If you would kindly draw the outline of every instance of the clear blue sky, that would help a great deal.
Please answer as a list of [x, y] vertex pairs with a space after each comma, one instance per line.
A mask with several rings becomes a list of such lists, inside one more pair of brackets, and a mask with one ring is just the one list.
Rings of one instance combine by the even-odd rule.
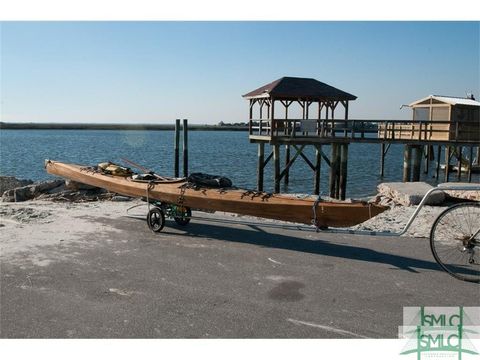
[[472, 91], [480, 99], [479, 22], [56, 22], [2, 22], [1, 27], [1, 120], [11, 122], [105, 122], [128, 123], [171, 123], [176, 117], [189, 118], [192, 123], [245, 122], [249, 113], [247, 103], [240, 95], [283, 76], [312, 77], [358, 96], [350, 108], [350, 117], [369, 119], [394, 118], [410, 118], [409, 110], [398, 110], [401, 105], [431, 94], [464, 96], [466, 91]]

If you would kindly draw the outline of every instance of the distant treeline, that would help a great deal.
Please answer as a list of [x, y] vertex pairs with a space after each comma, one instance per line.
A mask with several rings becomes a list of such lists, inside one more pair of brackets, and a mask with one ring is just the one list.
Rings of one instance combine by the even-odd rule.
[[[174, 130], [174, 124], [110, 124], [66, 123], [12, 123], [0, 122], [0, 129], [33, 129], [68, 130], [157, 130], [162, 131]], [[194, 124], [188, 124], [188, 130], [209, 131], [248, 131], [248, 125], [228, 125], [230, 124], [220, 125]]]
[[[61, 130], [143, 130], [174, 131], [174, 124], [111, 124], [89, 123], [14, 123], [0, 122], [0, 129], [38, 129]], [[195, 131], [248, 131], [248, 123], [227, 123], [221, 122], [213, 125], [203, 124], [189, 124], [187, 129]], [[353, 127], [356, 131], [364, 129], [364, 132], [377, 132], [377, 124], [366, 121], [361, 123], [358, 121], [348, 121], [347, 129]], [[339, 123], [335, 126], [343, 130], [345, 123]]]

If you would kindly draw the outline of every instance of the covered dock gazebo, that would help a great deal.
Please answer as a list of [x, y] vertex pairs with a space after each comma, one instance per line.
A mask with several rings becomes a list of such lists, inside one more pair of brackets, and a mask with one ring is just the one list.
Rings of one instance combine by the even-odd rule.
[[[343, 119], [348, 119], [348, 102], [358, 97], [327, 84], [311, 78], [283, 77], [243, 95], [245, 99], [249, 100], [250, 106], [249, 126], [250, 134], [250, 139], [273, 140], [287, 136], [299, 137], [306, 136], [324, 136], [324, 131], [332, 131], [335, 118], [335, 112], [340, 103], [343, 107]], [[297, 104], [301, 109], [301, 116], [293, 119], [289, 114], [289, 109]]]
[[[249, 101], [249, 140], [258, 144], [257, 190], [263, 190], [263, 169], [272, 157], [274, 162], [274, 192], [280, 192], [280, 182], [283, 178], [287, 186], [289, 179], [289, 169], [298, 156], [304, 159], [314, 172], [314, 193], [319, 195], [321, 157], [325, 158], [331, 169], [330, 178], [330, 196], [345, 198], [346, 176], [347, 172], [348, 142], [344, 143], [328, 140], [335, 137], [335, 132], [341, 130], [336, 127], [335, 121], [336, 117], [343, 120], [343, 125], [348, 118], [349, 101], [355, 100], [356, 96], [312, 78], [283, 77], [243, 95], [245, 99]], [[312, 162], [306, 157], [302, 150], [308, 145], [316, 146], [316, 159]], [[321, 152], [321, 143], [332, 145], [332, 152], [330, 160]], [[285, 168], [280, 172], [280, 145], [285, 145]], [[264, 154], [265, 143], [272, 145], [273, 151], [265, 161]], [[290, 159], [290, 146], [296, 149], [296, 154]]]

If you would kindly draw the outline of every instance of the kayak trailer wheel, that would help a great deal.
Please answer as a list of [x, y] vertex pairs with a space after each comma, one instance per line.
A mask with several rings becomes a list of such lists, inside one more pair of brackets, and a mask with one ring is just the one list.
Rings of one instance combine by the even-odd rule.
[[165, 215], [162, 209], [161, 209], [157, 207], [153, 207], [155, 208], [150, 209], [147, 215], [147, 223], [149, 228], [154, 232], [159, 232], [164, 228], [165, 222]]
[[192, 213], [190, 208], [186, 207], [181, 207], [177, 208], [177, 215], [181, 215], [179, 216], [174, 216], [174, 220], [177, 224], [181, 226], [185, 226], [189, 224]]

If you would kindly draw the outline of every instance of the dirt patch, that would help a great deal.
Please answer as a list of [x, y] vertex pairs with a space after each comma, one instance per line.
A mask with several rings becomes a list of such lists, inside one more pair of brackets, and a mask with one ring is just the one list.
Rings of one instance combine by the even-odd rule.
[[282, 281], [272, 289], [268, 292], [268, 296], [270, 299], [282, 301], [298, 301], [304, 298], [306, 296], [299, 291], [306, 286], [304, 284], [298, 281]]

